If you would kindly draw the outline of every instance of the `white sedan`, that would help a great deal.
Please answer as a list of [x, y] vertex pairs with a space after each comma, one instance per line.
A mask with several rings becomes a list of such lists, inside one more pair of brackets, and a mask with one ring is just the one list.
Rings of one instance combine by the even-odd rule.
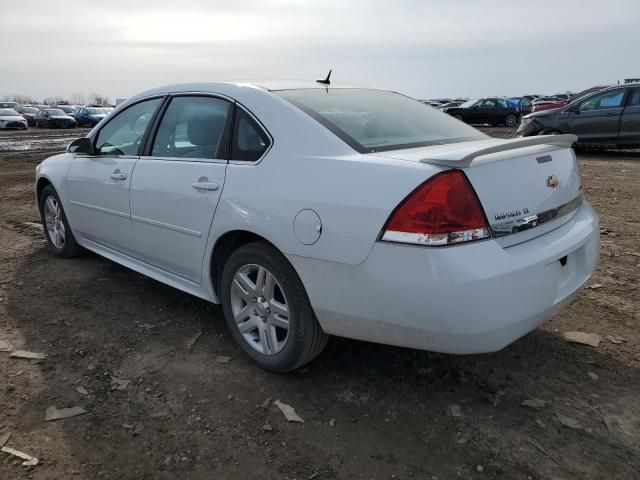
[[0, 129], [28, 129], [28, 123], [26, 119], [21, 115], [16, 110], [7, 108], [0, 108]]
[[593, 272], [599, 255], [598, 217], [583, 198], [579, 167], [571, 146], [576, 137], [565, 135], [506, 140], [491, 138], [446, 114], [395, 92], [306, 82], [250, 84], [244, 83], [187, 84], [154, 89], [130, 98], [84, 137], [73, 142], [65, 153], [48, 158], [37, 167], [37, 199], [51, 252], [69, 258], [85, 248], [191, 294], [222, 305], [227, 328], [243, 350], [259, 366], [274, 371], [289, 371], [318, 356], [331, 335], [441, 352], [462, 354], [497, 351], [543, 323], [571, 301]]

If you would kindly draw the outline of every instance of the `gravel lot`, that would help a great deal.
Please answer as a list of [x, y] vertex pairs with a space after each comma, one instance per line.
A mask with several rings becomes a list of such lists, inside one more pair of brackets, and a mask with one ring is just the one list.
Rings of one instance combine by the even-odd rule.
[[[0, 132], [0, 338], [21, 349], [44, 353], [47, 359], [38, 361], [13, 358], [0, 351], [0, 441], [10, 433], [6, 446], [38, 457], [40, 464], [27, 468], [9, 454], [0, 452], [0, 478], [77, 479], [400, 479], [501, 478], [512, 479], [637, 479], [640, 466], [640, 339], [637, 326], [640, 301], [640, 154], [608, 152], [580, 154], [585, 194], [601, 215], [601, 262], [595, 277], [570, 307], [546, 324], [497, 354], [458, 357], [333, 338], [324, 353], [308, 367], [288, 375], [275, 375], [256, 369], [241, 355], [223, 328], [221, 309], [88, 253], [79, 259], [61, 260], [47, 254], [34, 203], [34, 166], [84, 131], [30, 130], [26, 132]], [[604, 338], [597, 348], [566, 342], [561, 335], [568, 331], [595, 333]], [[76, 417], [45, 423], [45, 411], [50, 407], [82, 407], [87, 413]], [[306, 423], [288, 423], [273, 402], [278, 399], [293, 406]], [[486, 129], [495, 136], [513, 137], [512, 129]], [[539, 409], [522, 406], [523, 400], [544, 399]]]

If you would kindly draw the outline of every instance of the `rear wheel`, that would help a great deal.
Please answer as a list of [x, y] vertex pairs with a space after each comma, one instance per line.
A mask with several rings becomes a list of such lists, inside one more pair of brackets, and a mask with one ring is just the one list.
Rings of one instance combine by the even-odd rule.
[[322, 330], [316, 318], [301, 280], [287, 259], [275, 248], [264, 242], [254, 242], [242, 246], [232, 253], [223, 269], [221, 279], [221, 298], [226, 325], [234, 339], [251, 360], [263, 369], [278, 372], [286, 372], [301, 366], [315, 358], [325, 347], [329, 337]]
[[517, 116], [513, 114], [508, 114], [505, 118], [505, 126], [511, 128], [515, 126], [517, 122]]
[[69, 225], [61, 203], [57, 193], [51, 185], [47, 185], [43, 190], [40, 196], [39, 203], [39, 208], [43, 227], [49, 250], [54, 254], [60, 257], [67, 258], [77, 256], [83, 249], [78, 245]]

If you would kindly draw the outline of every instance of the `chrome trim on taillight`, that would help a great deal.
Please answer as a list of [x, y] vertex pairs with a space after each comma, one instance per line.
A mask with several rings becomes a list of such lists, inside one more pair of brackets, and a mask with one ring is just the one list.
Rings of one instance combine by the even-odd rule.
[[574, 211], [579, 208], [583, 201], [583, 197], [581, 193], [579, 196], [567, 203], [558, 207], [536, 214], [517, 219], [492, 224], [490, 227], [494, 237], [501, 237], [531, 229], [558, 218], [566, 215]]
[[484, 239], [490, 237], [490, 233], [488, 228], [478, 228], [469, 230], [445, 233], [443, 234], [432, 234], [416, 233], [393, 231], [388, 230], [383, 233], [381, 240], [391, 242], [411, 244], [431, 246], [443, 246]]

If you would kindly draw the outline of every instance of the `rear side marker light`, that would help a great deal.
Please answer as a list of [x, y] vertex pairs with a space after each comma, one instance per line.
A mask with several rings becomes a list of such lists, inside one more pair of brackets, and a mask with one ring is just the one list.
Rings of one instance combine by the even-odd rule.
[[400, 203], [391, 215], [383, 230], [381, 240], [386, 241], [431, 246], [443, 246], [490, 238], [490, 229], [483, 210], [476, 194], [464, 173], [454, 169], [437, 174], [422, 184]]

